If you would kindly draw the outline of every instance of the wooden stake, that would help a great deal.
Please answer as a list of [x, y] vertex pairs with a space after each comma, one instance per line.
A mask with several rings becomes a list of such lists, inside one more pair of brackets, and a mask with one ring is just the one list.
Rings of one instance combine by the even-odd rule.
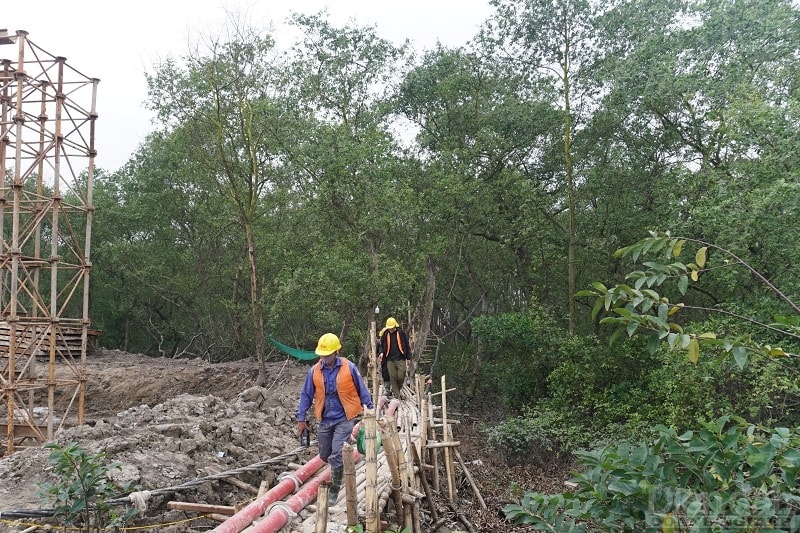
[[[456, 493], [454, 475], [454, 467], [450, 446], [444, 446], [445, 468], [447, 476], [448, 490], [448, 494], [450, 502], [455, 502]], [[446, 391], [446, 376], [441, 376], [442, 401], [441, 405], [442, 411], [443, 439], [443, 443], [447, 443], [449, 439], [449, 433], [447, 423], [446, 400], [446, 394], [443, 393]]]
[[459, 463], [463, 470], [466, 477], [483, 510], [487, 510], [486, 504], [472, 476], [458, 450], [459, 449], [453, 449], [454, 453]]
[[421, 468], [422, 464], [419, 455], [414, 447], [413, 453], [415, 462], [419, 468], [418, 475], [426, 498], [428, 502], [428, 505], [431, 511], [432, 518], [434, 522], [438, 521], [438, 513], [436, 509], [435, 502], [433, 501], [429, 485], [423, 468]]
[[328, 515], [328, 498], [331, 484], [330, 481], [321, 481], [318, 487], [317, 500], [317, 518], [315, 530], [315, 533], [326, 533], [327, 529]]
[[345, 495], [347, 518], [347, 525], [353, 526], [358, 524], [357, 505], [356, 472], [353, 454], [353, 446], [347, 442], [343, 446], [344, 479]]
[[365, 519], [366, 531], [369, 533], [378, 533], [380, 526], [380, 519], [377, 490], [377, 473], [378, 469], [377, 465], [376, 442], [376, 423], [374, 411], [368, 410], [361, 421], [365, 426], [366, 447], [365, 468], [366, 472]]

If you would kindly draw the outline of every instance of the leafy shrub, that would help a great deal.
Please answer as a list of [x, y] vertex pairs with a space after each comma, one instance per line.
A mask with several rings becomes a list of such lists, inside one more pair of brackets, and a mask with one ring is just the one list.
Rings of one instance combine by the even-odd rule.
[[606, 530], [627, 531], [715, 531], [736, 533], [769, 529], [799, 531], [800, 524], [800, 488], [797, 483], [800, 466], [800, 429], [775, 428], [770, 429], [748, 424], [742, 418], [722, 417], [713, 422], [704, 424], [698, 432], [690, 431], [680, 435], [663, 425], [654, 428], [658, 436], [652, 444], [620, 444], [577, 454], [582, 472], [571, 479], [577, 486], [576, 492], [553, 495], [527, 493], [518, 504], [507, 505], [504, 509], [507, 518], [513, 522], [556, 531], [583, 531], [587, 522]]
[[120, 467], [120, 463], [103, 464], [105, 454], [101, 453], [92, 455], [74, 442], [64, 447], [51, 442], [44, 447], [52, 450], [48, 460], [54, 466], [54, 472], [58, 479], [57, 483], [39, 483], [39, 496], [43, 501], [54, 502], [54, 517], [63, 518], [66, 526], [81, 526], [81, 531], [87, 532], [122, 526], [136, 513], [136, 509], [129, 509], [126, 513], [117, 514], [107, 502], [118, 494], [135, 490], [129, 485], [119, 487], [108, 479], [110, 472]]
[[593, 438], [595, 433], [570, 416], [567, 409], [559, 408], [550, 409], [545, 405], [525, 409], [521, 415], [507, 418], [497, 426], [487, 427], [483, 429], [489, 447], [503, 455], [508, 464], [528, 463], [543, 465], [555, 459], [563, 458], [579, 448], [584, 447], [591, 442], [587, 437]]
[[519, 411], [523, 406], [532, 404], [547, 394], [547, 377], [557, 364], [559, 351], [565, 336], [554, 320], [544, 312], [540, 306], [533, 305], [527, 313], [509, 313], [476, 317], [472, 322], [473, 333], [483, 345], [484, 357], [482, 369], [481, 392], [490, 394], [500, 402], [504, 407]]

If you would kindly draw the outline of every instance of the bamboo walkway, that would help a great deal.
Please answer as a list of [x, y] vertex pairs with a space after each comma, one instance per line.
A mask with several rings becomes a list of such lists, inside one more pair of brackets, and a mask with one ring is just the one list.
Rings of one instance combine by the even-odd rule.
[[[354, 445], [346, 444], [344, 450], [345, 465], [343, 485], [336, 504], [329, 507], [327, 503], [330, 475], [330, 468], [317, 457], [280, 477], [278, 484], [216, 527], [214, 533], [275, 533], [280, 532], [315, 533], [344, 533], [350, 525], [360, 524], [365, 532], [379, 532], [388, 528], [421, 533], [420, 517], [422, 507], [426, 505], [433, 522], [440, 522], [431, 495], [439, 492], [453, 503], [456, 498], [454, 458], [458, 458], [464, 473], [470, 477], [456, 449], [460, 442], [452, 440], [451, 426], [455, 421], [446, 419], [446, 380], [441, 377], [441, 393], [431, 394], [425, 391], [425, 376], [417, 375], [411, 384], [407, 382], [403, 389], [403, 400], [380, 397], [376, 411], [365, 413], [361, 422], [365, 426], [366, 438], [365, 454], [361, 457]], [[376, 450], [377, 433], [382, 439], [380, 449]], [[481, 504], [485, 507], [477, 489], [472, 485]]]

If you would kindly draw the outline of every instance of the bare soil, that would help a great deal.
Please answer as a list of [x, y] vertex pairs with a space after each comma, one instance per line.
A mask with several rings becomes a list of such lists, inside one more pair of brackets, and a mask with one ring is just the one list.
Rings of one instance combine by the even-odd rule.
[[[267, 363], [267, 384], [257, 388], [258, 362], [250, 360], [212, 364], [202, 360], [157, 358], [117, 351], [99, 350], [89, 359], [85, 424], [59, 430], [55, 440], [62, 445], [75, 441], [91, 453], [104, 453], [108, 461], [120, 462], [121, 468], [114, 471], [114, 481], [120, 484], [130, 482], [150, 492], [178, 486], [176, 491], [149, 499], [146, 510], [134, 519], [135, 525], [153, 527], [153, 531], [183, 532], [206, 531], [216, 524], [208, 519], [185, 521], [198, 515], [166, 509], [167, 500], [232, 506], [245, 504], [255, 496], [249, 491], [222, 480], [191, 484], [213, 473], [241, 469], [238, 481], [257, 488], [263, 479], [274, 485], [276, 477], [288, 467], [284, 464], [263, 465], [268, 459], [287, 455], [292, 462], [303, 463], [315, 454], [314, 447], [299, 451], [294, 419], [300, 389], [308, 366], [293, 359]], [[460, 513], [476, 531], [528, 531], [505, 522], [501, 507], [519, 498], [524, 491], [561, 492], [569, 475], [568, 465], [555, 464], [543, 469], [526, 466], [508, 466], [483, 445], [477, 418], [469, 417], [474, 422], [454, 426], [455, 438], [461, 442], [460, 453], [488, 508], [483, 511], [465, 473], [459, 466], [458, 501], [452, 506], [443, 495], [433, 495], [440, 515], [449, 518], [439, 531], [467, 530]], [[48, 458], [49, 450], [32, 446], [0, 459], [0, 531], [21, 531], [21, 527], [4, 519], [3, 512], [50, 507], [37, 497], [38, 483], [54, 480]]]

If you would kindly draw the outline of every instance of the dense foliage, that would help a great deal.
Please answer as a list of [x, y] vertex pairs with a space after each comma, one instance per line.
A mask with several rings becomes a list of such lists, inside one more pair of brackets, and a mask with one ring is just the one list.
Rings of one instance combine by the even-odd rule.
[[[211, 360], [270, 355], [267, 333], [289, 345], [309, 350], [323, 331], [341, 333], [347, 354], [368, 354], [370, 329], [392, 315], [410, 332], [420, 366], [457, 384], [452, 402], [494, 409], [498, 422], [486, 428], [487, 439], [511, 461], [547, 461], [578, 449], [633, 439], [662, 442], [654, 448], [609, 448], [583, 459], [609, 463], [609, 454], [656, 457], [660, 446], [683, 446], [682, 433], [732, 414], [759, 428], [800, 426], [798, 363], [800, 276], [800, 135], [800, 6], [789, 0], [597, 0], [492, 0], [496, 12], [464, 47], [418, 51], [384, 40], [373, 27], [331, 26], [324, 14], [293, 17], [298, 40], [281, 44], [259, 28], [235, 27], [183, 58], [164, 61], [148, 78], [151, 106], [160, 124], [122, 170], [97, 175], [91, 313], [106, 346], [170, 356], [199, 355]], [[701, 434], [738, 446], [737, 457], [749, 457], [738, 422]], [[623, 518], [574, 514], [624, 528]], [[765, 443], [796, 436], [766, 429]], [[669, 520], [700, 520], [675, 512]], [[526, 513], [539, 506], [530, 496]]]
[[711, 531], [730, 532], [770, 530], [797, 531], [800, 526], [800, 490], [796, 484], [800, 468], [800, 431], [781, 427], [768, 429], [747, 424], [743, 420], [724, 417], [707, 424], [697, 431], [680, 434], [664, 426], [656, 426], [657, 436], [652, 444], [619, 444], [577, 454], [585, 470], [572, 480], [575, 485], [574, 491], [556, 495], [527, 493], [520, 503], [506, 506], [505, 512], [514, 522], [530, 524], [537, 529], [552, 531], [586, 531], [588, 526], [608, 531]]

